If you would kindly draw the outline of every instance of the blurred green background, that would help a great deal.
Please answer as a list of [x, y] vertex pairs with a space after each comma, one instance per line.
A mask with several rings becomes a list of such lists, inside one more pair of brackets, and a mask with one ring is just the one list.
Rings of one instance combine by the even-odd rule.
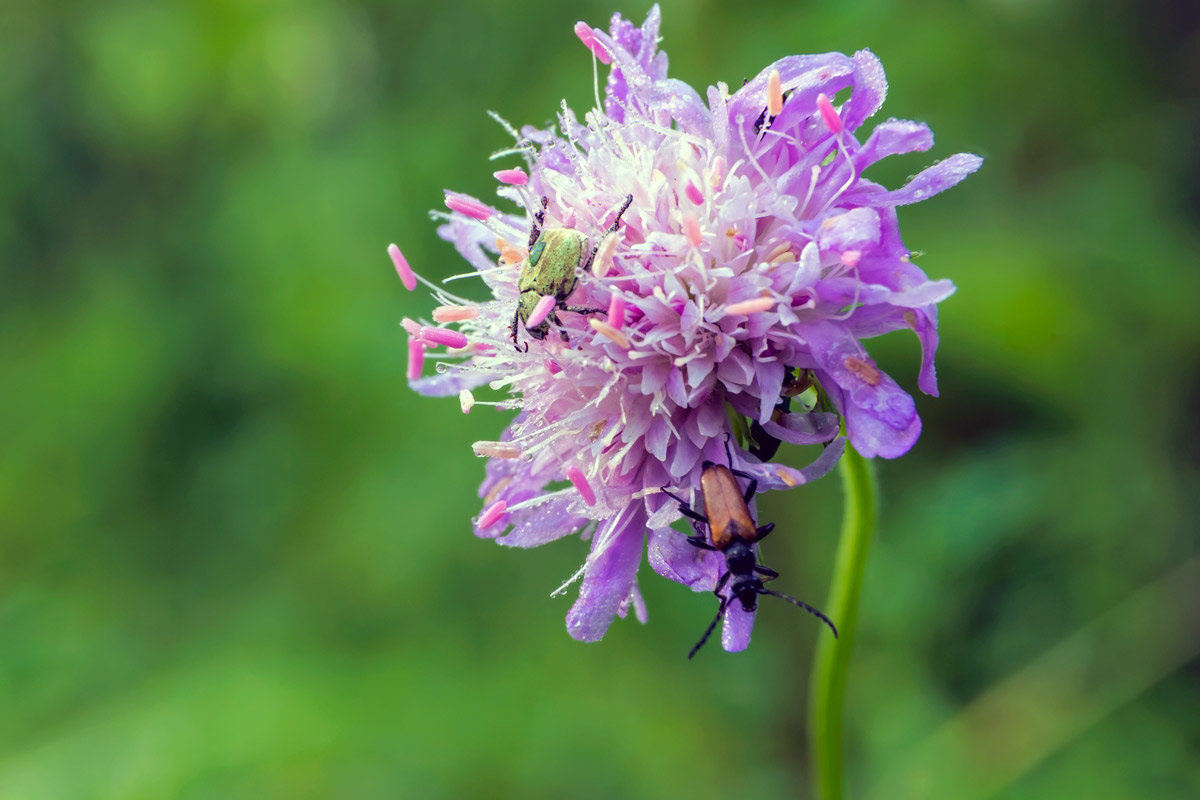
[[[505, 418], [408, 392], [400, 317], [428, 314], [429, 298], [404, 292], [383, 250], [396, 240], [417, 270], [436, 280], [464, 267], [427, 217], [445, 186], [485, 196], [493, 184], [488, 153], [509, 143], [486, 109], [519, 123], [547, 123], [565, 96], [580, 112], [591, 104], [592, 65], [570, 29], [577, 18], [602, 26], [616, 9], [640, 23], [649, 4], [295, 2], [198, 0], [188, 3], [15, 3], [0, 7], [0, 431], [0, 798], [808, 797], [804, 709], [811, 648], [820, 627], [784, 604], [764, 604], [751, 650], [683, 658], [713, 613], [713, 600], [641, 571], [651, 622], [618, 621], [599, 645], [572, 642], [562, 624], [571, 600], [547, 595], [581, 563], [587, 545], [573, 538], [530, 552], [505, 550], [470, 535], [482, 467], [468, 444], [495, 437]], [[909, 457], [879, 466], [885, 494], [847, 695], [849, 796], [869, 798], [1200, 797], [1200, 535], [1200, 374], [1197, 9], [1189, 3], [1095, 4], [1077, 0], [866, 2], [663, 3], [663, 36], [673, 75], [697, 86], [740, 82], [783, 54], [871, 48], [882, 58], [892, 87], [882, 115], [927, 120], [939, 138], [934, 151], [882, 165], [872, 176], [891, 185], [955, 151], [983, 153], [985, 168], [952, 192], [900, 212], [905, 239], [931, 277], [952, 277], [960, 291], [942, 306], [941, 399], [920, 398], [926, 433]], [[820, 604], [828, 585], [841, 493], [833, 476], [805, 490], [762, 499], [761, 515], [780, 525], [767, 554], [783, 589]], [[916, 342], [897, 333], [872, 345], [884, 367], [915, 389]]]

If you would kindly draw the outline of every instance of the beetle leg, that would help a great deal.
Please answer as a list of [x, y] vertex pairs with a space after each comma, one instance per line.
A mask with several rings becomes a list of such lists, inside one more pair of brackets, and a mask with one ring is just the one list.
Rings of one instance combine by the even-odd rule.
[[607, 309], [603, 308], [571, 306], [563, 305], [565, 306], [559, 306], [564, 310], [579, 314], [600, 313], [606, 313]]
[[680, 510], [686, 517], [699, 522], [707, 523], [707, 518], [695, 511], [689, 504], [673, 493], [663, 487], [662, 492], [676, 501], [679, 505]]
[[618, 212], [611, 226], [607, 229], [606, 234], [615, 233], [618, 229], [620, 219], [631, 204], [633, 199], [632, 194], [629, 194], [621, 208]]
[[547, 320], [557, 326], [561, 338], [564, 342], [569, 343], [569, 337], [566, 331], [556, 313], [555, 310], [551, 310], [547, 316]]
[[772, 569], [761, 565], [756, 565], [753, 570], [764, 578], [764, 580], [772, 580], [779, 577], [779, 573]]
[[534, 216], [534, 224], [532, 227], [529, 241], [528, 248], [532, 248], [540, 235], [544, 223], [546, 210], [548, 206], [548, 197], [543, 195], [541, 208]]
[[[732, 574], [731, 572], [726, 571], [718, 581], [713, 591], [719, 598], [721, 597], [720, 593], [727, 583]], [[722, 607], [726, 604], [725, 598], [722, 598]]]
[[[696, 653], [706, 642], [720, 620], [728, 604], [727, 598], [721, 598], [721, 602], [715, 616], [701, 638], [688, 654], [688, 659], [691, 659]], [[725, 576], [728, 577], [728, 572]]]
[[526, 343], [524, 351], [521, 348], [518, 343], [518, 337], [519, 315], [520, 313], [519, 308], [514, 312], [514, 316], [510, 327], [512, 342], [513, 340], [514, 347], [518, 352], [528, 352], [528, 343]]
[[608, 229], [605, 231], [604, 235], [598, 238], [590, 253], [582, 265], [582, 270], [586, 272], [590, 270], [596, 255], [604, 239], [609, 235], [616, 232], [621, 218], [632, 202], [632, 196], [630, 193]]

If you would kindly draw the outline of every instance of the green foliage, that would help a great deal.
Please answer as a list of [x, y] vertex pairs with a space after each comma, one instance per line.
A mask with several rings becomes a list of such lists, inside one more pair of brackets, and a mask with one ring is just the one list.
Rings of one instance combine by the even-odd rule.
[[[577, 17], [601, 25], [617, 7], [550, 3], [198, 2], [22, 4], [0, 11], [0, 420], [0, 798], [772, 797], [806, 791], [803, 697], [815, 624], [792, 609], [765, 606], [749, 653], [683, 659], [714, 605], [642, 570], [651, 622], [619, 621], [601, 645], [575, 644], [562, 629], [568, 600], [547, 595], [579, 566], [587, 545], [574, 539], [520, 554], [472, 539], [468, 525], [482, 468], [468, 443], [496, 437], [502, 418], [407, 392], [400, 317], [423, 314], [429, 302], [400, 288], [383, 248], [397, 240], [418, 272], [440, 279], [464, 267], [427, 218], [445, 186], [485, 195], [492, 183], [488, 153], [508, 143], [486, 108], [519, 123], [546, 123], [564, 94], [579, 109], [591, 98], [591, 63], [570, 30]], [[1196, 604], [1200, 365], [1194, 97], [1185, 92], [1187, 30], [1153, 9], [1101, 10], [1085, 3], [849, 3], [665, 4], [663, 35], [674, 75], [696, 85], [738, 82], [782, 54], [872, 48], [893, 83], [884, 114], [926, 120], [940, 136], [933, 155], [909, 157], [908, 173], [961, 149], [987, 156], [983, 170], [947, 195], [901, 212], [906, 239], [931, 277], [952, 277], [960, 291], [942, 306], [941, 399], [919, 399], [926, 433], [904, 462], [878, 465], [883, 497], [847, 689], [848, 797], [929, 798], [1183, 797], [1200, 793]], [[824, 597], [840, 511], [836, 479], [761, 502], [762, 517], [779, 525], [767, 547], [797, 596]], [[898, 335], [876, 343], [883, 366], [915, 388], [916, 344]]]

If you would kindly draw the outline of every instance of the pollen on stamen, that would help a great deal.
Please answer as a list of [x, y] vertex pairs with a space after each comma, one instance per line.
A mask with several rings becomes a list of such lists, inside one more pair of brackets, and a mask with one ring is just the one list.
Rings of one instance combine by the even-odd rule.
[[520, 446], [512, 442], [486, 441], [477, 441], [471, 446], [476, 456], [505, 459], [512, 459], [521, 458], [522, 452]]
[[420, 337], [427, 343], [435, 345], [444, 345], [451, 348], [462, 348], [467, 346], [469, 341], [465, 335], [457, 331], [439, 327], [425, 326], [420, 329]]
[[499, 500], [492, 504], [481, 514], [476, 523], [477, 528], [487, 528], [498, 522], [503, 515], [507, 512], [507, 505], [505, 501]]
[[463, 414], [468, 414], [476, 402], [471, 390], [464, 389], [459, 392], [460, 409], [461, 408]]
[[441, 306], [434, 309], [432, 313], [432, 317], [435, 322], [443, 323], [464, 321], [474, 319], [479, 316], [479, 311], [478, 307], [472, 306]]
[[713, 159], [712, 165], [708, 173], [709, 184], [714, 192], [721, 190], [727, 166], [727, 162], [724, 156], [718, 156]]
[[702, 242], [702, 233], [699, 221], [694, 215], [689, 213], [684, 215], [682, 222], [683, 226], [684, 232], [692, 246], [699, 247]]
[[786, 485], [790, 487], [798, 485], [796, 481], [788, 471], [781, 467], [776, 469], [776, 473], [782, 482]]
[[607, 314], [607, 322], [616, 330], [622, 328], [624, 324], [627, 304], [623, 296], [617, 292], [613, 292], [610, 298], [610, 302]]
[[777, 305], [777, 301], [773, 298], [769, 297], [760, 297], [746, 300], [727, 305], [725, 308], [726, 314], [737, 315], [746, 315], [771, 310]]
[[842, 253], [840, 259], [845, 266], [852, 268], [858, 265], [863, 253], [859, 250], [847, 250]]
[[452, 210], [481, 221], [486, 221], [492, 216], [493, 210], [488, 206], [473, 198], [464, 195], [447, 193], [445, 200], [445, 205]]
[[589, 318], [589, 325], [598, 333], [609, 339], [619, 347], [625, 350], [630, 349], [631, 344], [626, 336], [609, 323], [593, 318]]
[[388, 246], [387, 251], [404, 286], [407, 290], [412, 291], [417, 287], [417, 279], [406, 259], [397, 245], [393, 243]]
[[783, 95], [781, 87], [781, 77], [778, 70], [772, 70], [768, 77], [766, 92], [767, 113], [771, 117], [777, 116], [781, 112], [783, 104]]
[[851, 372], [868, 384], [872, 386], [877, 386], [880, 382], [882, 377], [880, 372], [875, 366], [865, 359], [857, 356], [847, 356], [843, 361], [843, 365]]
[[527, 329], [536, 327], [544, 321], [554, 308], [556, 300], [554, 296], [550, 295], [546, 295], [541, 297], [531, 313], [524, 323]]
[[421, 332], [423, 326], [410, 318], [405, 317], [401, 321], [401, 325], [409, 335], [416, 338], [420, 338]]
[[521, 186], [525, 185], [528, 181], [528, 175], [519, 167], [493, 172], [494, 176], [499, 182], [510, 185]]
[[408, 344], [408, 356], [407, 377], [410, 381], [420, 378], [422, 373], [424, 360], [424, 346], [422, 342], [419, 338], [414, 337], [409, 339]]
[[602, 241], [593, 260], [592, 271], [596, 277], [602, 278], [608, 275], [609, 267], [613, 265], [613, 258], [619, 239], [619, 234], [613, 233], [606, 236]]
[[566, 476], [579, 492], [586, 504], [590, 506], [595, 504], [596, 497], [591, 487], [583, 473], [579, 468], [575, 466], [567, 467]]
[[551, 359], [546, 359], [543, 363], [547, 370], [553, 375], [561, 373], [562, 369], [558, 363]]
[[791, 250], [791, 243], [787, 241], [781, 241], [767, 253], [765, 260], [770, 263], [777, 263], [784, 254], [789, 254], [792, 258], [784, 260], [795, 260], [795, 257]]
[[510, 266], [520, 264], [526, 259], [526, 251], [522, 248], [513, 245], [501, 238], [497, 238], [495, 242], [497, 250], [503, 263]]
[[820, 93], [817, 97], [817, 103], [818, 109], [826, 125], [832, 133], [837, 134], [841, 132], [843, 128], [843, 123], [832, 103], [827, 95]]
[[595, 56], [602, 64], [608, 64], [612, 62], [612, 57], [605, 46], [598, 40], [597, 40], [591, 27], [587, 25], [584, 21], [578, 21], [574, 27], [574, 32], [581, 41]]
[[704, 197], [700, 189], [693, 182], [689, 180], [685, 187], [685, 194], [691, 202], [697, 205], [702, 205], [704, 201]]

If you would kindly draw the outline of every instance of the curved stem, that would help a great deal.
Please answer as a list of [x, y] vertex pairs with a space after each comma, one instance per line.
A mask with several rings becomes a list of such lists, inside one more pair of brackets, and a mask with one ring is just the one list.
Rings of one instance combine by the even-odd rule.
[[874, 526], [877, 501], [877, 489], [872, 464], [848, 445], [839, 465], [844, 489], [844, 514], [833, 579], [825, 611], [838, 624], [839, 638], [819, 636], [812, 672], [809, 699], [809, 732], [814, 773], [815, 795], [820, 800], [842, 800], [842, 713], [846, 675], [856, 632], [858, 607], [866, 558]]

